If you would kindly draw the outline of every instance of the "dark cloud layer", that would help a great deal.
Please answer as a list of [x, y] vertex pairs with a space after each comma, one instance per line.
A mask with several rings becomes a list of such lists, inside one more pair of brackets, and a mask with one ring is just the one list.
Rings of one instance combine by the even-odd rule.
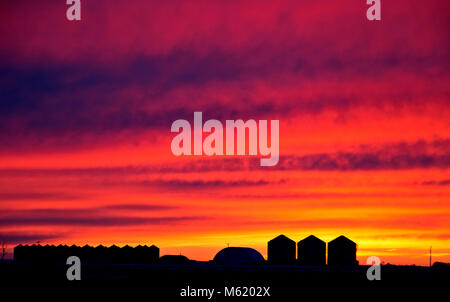
[[134, 211], [132, 210], [148, 212], [154, 211], [155, 212], [176, 209], [177, 207], [159, 204], [129, 204], [126, 203], [122, 204], [113, 204], [105, 206], [86, 208], [67, 208], [61, 209], [49, 208], [27, 209], [18, 209], [14, 210], [8, 209], [3, 209], [1, 212], [0, 217], [19, 216], [27, 217], [32, 216], [36, 217], [49, 216], [61, 217], [80, 216], [91, 216], [102, 215], [106, 213], [112, 213], [116, 214], [122, 211]]
[[[282, 155], [277, 166], [261, 168], [259, 158], [254, 157], [220, 158], [195, 160], [182, 164], [165, 164], [146, 166], [128, 166], [81, 168], [47, 169], [0, 169], [0, 177], [14, 177], [27, 176], [34, 177], [45, 176], [49, 177], [58, 176], [83, 175], [90, 176], [139, 175], [170, 172], [184, 173], [214, 171], [235, 171], [269, 169], [274, 170], [305, 170], [340, 171], [363, 170], [403, 170], [420, 168], [424, 169], [433, 168], [446, 169], [450, 167], [450, 139], [432, 141], [402, 142], [379, 145], [361, 145], [352, 152], [344, 151], [332, 153], [309, 154], [300, 156], [296, 155]], [[237, 182], [233, 181], [201, 181], [203, 182], [176, 180], [155, 180], [138, 182], [143, 185], [178, 186], [192, 187], [199, 186], [216, 186], [261, 185], [268, 184], [266, 180]]]
[[[123, 212], [134, 211], [148, 214], [152, 212], [158, 213], [159, 211], [163, 211], [176, 209], [176, 207], [156, 204], [125, 204], [127, 203], [90, 208], [68, 208], [62, 209], [46, 208], [24, 209], [2, 209], [0, 215], [0, 225], [4, 227], [39, 226], [82, 226], [86, 227], [105, 226], [103, 227], [114, 226], [157, 225], [159, 224], [168, 225], [172, 225], [194, 220], [203, 220], [207, 217], [191, 216], [158, 216], [146, 217], [120, 214]], [[30, 239], [39, 237], [32, 235]], [[41, 239], [46, 239], [44, 235]], [[51, 237], [46, 238], [51, 240]]]
[[38, 241], [43, 241], [52, 240], [60, 238], [61, 238], [66, 234], [59, 234], [39, 233], [17, 232], [5, 233], [1, 232], [3, 233], [0, 233], [0, 242], [4, 242], [9, 245], [21, 243], [35, 243]]
[[47, 201], [52, 200], [75, 200], [84, 198], [87, 196], [80, 194], [69, 193], [55, 192], [26, 192], [22, 191], [10, 192], [0, 192], [0, 201], [36, 200], [43, 200]]
[[66, 226], [89, 227], [96, 227], [128, 226], [151, 225], [174, 225], [189, 221], [207, 219], [204, 217], [192, 216], [170, 217], [150, 217], [146, 218], [142, 217], [105, 216], [85, 217], [71, 217], [41, 216], [39, 217], [5, 217], [0, 220], [0, 225], [4, 227], [23, 226]]
[[154, 187], [158, 188], [174, 190], [205, 189], [220, 188], [235, 187], [243, 187], [272, 185], [281, 184], [286, 182], [286, 180], [271, 181], [263, 179], [257, 180], [247, 180], [243, 179], [239, 180], [220, 180], [216, 179], [212, 180], [196, 180], [174, 179], [160, 180], [139, 181], [135, 182], [127, 182], [121, 183], [127, 185], [134, 185], [146, 187]]
[[157, 204], [117, 204], [115, 205], [111, 205], [102, 207], [102, 209], [114, 210], [137, 211], [149, 211], [168, 210], [175, 209], [178, 207], [165, 205]]
[[[297, 114], [310, 115], [329, 110], [340, 112], [355, 108], [404, 108], [412, 104], [445, 106], [450, 94], [448, 84], [450, 60], [448, 55], [450, 44], [446, 29], [449, 25], [446, 1], [434, 1], [421, 9], [422, 22], [404, 18], [404, 10], [415, 15], [411, 1], [398, 1], [384, 5], [389, 12], [380, 26], [364, 21], [365, 4], [355, 0], [345, 7], [338, 1], [281, 1], [276, 4], [253, 2], [215, 1], [186, 3], [151, 1], [116, 1], [113, 8], [107, 1], [83, 4], [86, 18], [76, 27], [63, 19], [64, 3], [18, 1], [2, 5], [0, 59], [0, 153], [28, 152], [83, 148], [110, 143], [124, 132], [135, 134], [141, 131], [168, 129], [173, 121], [180, 118], [191, 119], [193, 110], [203, 111], [206, 118], [228, 119], [237, 118], [290, 117]], [[355, 83], [353, 88], [338, 89], [327, 87], [330, 80], [344, 84]], [[281, 94], [268, 97], [254, 88], [263, 85]], [[309, 93], [309, 82], [318, 85], [320, 93]], [[206, 15], [197, 15], [198, 5], [210, 9]]]
[[[35, 209], [13, 210], [3, 210], [0, 216], [0, 225], [4, 227], [25, 226], [79, 226], [88, 227], [101, 226], [105, 227], [114, 226], [127, 226], [150, 225], [173, 225], [182, 223], [187, 221], [208, 219], [207, 217], [193, 216], [157, 216], [149, 217], [121, 215], [117, 213], [124, 210], [152, 211], [167, 210], [171, 207], [162, 207], [146, 205], [133, 205], [113, 206], [94, 208], [70, 209]], [[109, 213], [108, 210], [115, 210]]]
[[438, 180], [440, 181], [432, 180], [422, 182], [422, 185], [426, 185], [441, 186], [446, 186], [450, 185], [450, 179], [445, 179], [447, 180]]

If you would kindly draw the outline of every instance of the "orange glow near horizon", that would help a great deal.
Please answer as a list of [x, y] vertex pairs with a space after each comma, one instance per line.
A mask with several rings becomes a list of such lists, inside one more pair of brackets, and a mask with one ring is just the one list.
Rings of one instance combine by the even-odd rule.
[[[377, 255], [386, 263], [428, 265], [428, 247], [433, 246], [433, 261], [450, 261], [450, 222], [448, 218], [450, 211], [448, 186], [424, 184], [428, 181], [447, 180], [448, 174], [445, 169], [426, 169], [349, 171], [290, 171], [261, 169], [236, 171], [182, 171], [164, 172], [150, 169], [141, 171], [138, 167], [182, 166], [199, 160], [195, 157], [168, 157], [170, 140], [165, 140], [164, 145], [149, 150], [154, 153], [159, 151], [161, 156], [151, 157], [145, 162], [146, 143], [137, 148], [116, 147], [92, 150], [89, 155], [67, 152], [53, 155], [57, 160], [51, 162], [51, 156], [36, 157], [26, 165], [16, 164], [21, 169], [4, 169], [1, 175], [2, 206], [10, 211], [17, 210], [19, 214], [38, 218], [52, 216], [77, 220], [81, 216], [93, 220], [62, 224], [58, 222], [41, 222], [3, 227], [3, 232], [31, 234], [45, 234], [56, 237], [42, 240], [40, 244], [121, 245], [155, 244], [161, 248], [161, 254], [182, 254], [197, 260], [211, 260], [217, 251], [226, 246], [249, 246], [257, 249], [266, 257], [266, 242], [282, 232], [297, 242], [312, 233], [327, 242], [342, 234], [358, 243], [358, 260], [363, 264], [368, 256]], [[160, 217], [179, 217], [180, 221], [114, 224], [96, 224], [95, 218], [108, 220], [110, 216], [139, 218]], [[100, 167], [88, 163], [98, 163], [97, 158], [110, 159], [111, 165], [100, 166], [107, 170], [95, 171]], [[18, 190], [32, 195], [7, 199], [8, 193]], [[115, 167], [132, 167], [130, 171], [113, 172]], [[203, 159], [220, 164], [224, 159], [211, 157]], [[37, 209], [61, 211], [52, 215], [44, 211], [36, 213]], [[35, 200], [33, 193], [45, 193], [41, 200]], [[348, 135], [356, 136], [359, 129], [354, 128], [352, 135], [347, 127]], [[150, 206], [149, 209], [133, 208], [134, 205]], [[130, 165], [125, 165], [122, 158], [130, 158]], [[296, 149], [285, 144], [283, 149]], [[84, 161], [87, 166], [83, 169], [79, 167]], [[47, 191], [56, 196], [44, 196]], [[76, 211], [92, 210], [81, 214]]]

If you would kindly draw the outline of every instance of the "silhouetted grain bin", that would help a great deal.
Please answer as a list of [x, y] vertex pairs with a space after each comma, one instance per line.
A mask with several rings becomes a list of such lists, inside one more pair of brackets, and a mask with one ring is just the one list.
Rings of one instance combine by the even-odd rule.
[[264, 259], [262, 255], [257, 251], [251, 248], [241, 247], [227, 247], [218, 252], [212, 261], [217, 264], [228, 265], [237, 265], [254, 264], [263, 263]]
[[26, 249], [24, 245], [19, 244], [18, 246], [14, 247], [14, 256], [13, 256], [15, 261], [24, 261], [26, 253], [25, 254]]
[[123, 260], [121, 256], [122, 253], [121, 248], [114, 244], [108, 248], [106, 248], [104, 255], [103, 262], [108, 263], [123, 263]]
[[106, 256], [107, 251], [107, 247], [104, 246], [100, 244], [101, 245], [96, 246], [92, 252], [92, 256], [94, 264], [95, 263], [105, 263], [105, 258], [107, 258], [107, 254]]
[[153, 245], [146, 249], [146, 253], [148, 254], [147, 258], [148, 257], [145, 262], [148, 263], [157, 263], [159, 259], [160, 254], [160, 250], [157, 246]]
[[95, 263], [95, 259], [94, 248], [86, 244], [80, 249], [79, 253], [82, 263]]
[[304, 265], [319, 266], [326, 264], [326, 243], [313, 235], [311, 235], [298, 242], [297, 247], [298, 245], [298, 261], [300, 265]]
[[124, 245], [120, 250], [120, 255], [119, 257], [120, 263], [138, 263], [137, 259], [136, 258], [136, 254], [134, 249], [128, 245]]
[[328, 265], [336, 265], [349, 266], [358, 265], [356, 258], [356, 253], [357, 247], [356, 243], [352, 241], [344, 236], [340, 236], [333, 240], [328, 243]]
[[52, 257], [53, 261], [51, 262], [60, 263], [65, 263], [67, 258], [70, 256], [72, 256], [70, 253], [70, 248], [68, 245], [64, 245], [60, 244], [61, 245], [56, 246], [52, 252]]
[[268, 262], [272, 264], [291, 264], [295, 262], [295, 253], [296, 251], [295, 242], [284, 235], [280, 235], [273, 239], [268, 242]]
[[100, 245], [94, 248], [88, 245], [81, 247], [74, 245], [70, 246], [64, 245], [53, 246], [48, 244], [44, 246], [34, 244], [30, 246], [26, 245], [25, 246], [19, 245], [14, 248], [14, 257], [15, 261], [41, 263], [66, 263], [68, 256], [77, 256], [81, 258], [82, 263], [118, 263], [122, 264], [131, 263], [157, 263], [159, 258], [159, 248], [153, 245], [149, 247], [145, 246], [139, 246], [134, 248], [127, 245], [121, 248], [115, 245], [108, 247]]

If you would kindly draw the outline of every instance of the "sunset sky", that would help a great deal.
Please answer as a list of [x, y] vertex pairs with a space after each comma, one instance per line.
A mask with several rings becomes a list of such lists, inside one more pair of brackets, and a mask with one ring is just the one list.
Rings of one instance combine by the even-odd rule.
[[[358, 244], [358, 260], [363, 264], [368, 256], [379, 256], [384, 263], [428, 265], [430, 245], [433, 249], [433, 261], [450, 262], [450, 8], [449, 0], [410, 0], [382, 1], [382, 21], [367, 21], [365, 0], [225, 1], [167, 1], [83, 0], [81, 21], [67, 21], [65, 1], [15, 1], [0, 2], [0, 238], [8, 242], [10, 258], [14, 246], [18, 243], [116, 245], [156, 244], [163, 254], [182, 254], [197, 260], [209, 260], [226, 245], [253, 247], [266, 256], [267, 241], [282, 233], [297, 242], [312, 233], [326, 242], [344, 234]], [[173, 120], [185, 119], [193, 123], [194, 111], [202, 111], [204, 119], [280, 120], [280, 161], [275, 167], [260, 167], [259, 156], [173, 156], [170, 146], [174, 134], [169, 131]]]

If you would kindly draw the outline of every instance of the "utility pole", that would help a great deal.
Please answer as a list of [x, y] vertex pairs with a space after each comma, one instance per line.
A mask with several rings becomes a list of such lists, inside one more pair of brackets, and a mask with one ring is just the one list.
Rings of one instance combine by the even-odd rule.
[[429, 253], [429, 265], [431, 268], [432, 258], [432, 246], [430, 246]]
[[5, 260], [7, 246], [5, 241], [1, 241], [1, 261]]

